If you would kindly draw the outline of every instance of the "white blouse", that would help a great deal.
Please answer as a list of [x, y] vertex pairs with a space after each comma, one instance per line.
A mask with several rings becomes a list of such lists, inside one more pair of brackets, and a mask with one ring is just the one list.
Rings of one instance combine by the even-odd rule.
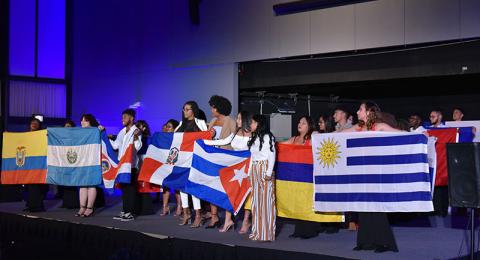
[[215, 140], [204, 140], [204, 143], [208, 145], [218, 146], [222, 146], [230, 144], [235, 151], [246, 150], [248, 150], [248, 142], [250, 138], [251, 137], [245, 136], [235, 135], [235, 137], [233, 133], [227, 137], [223, 139]]
[[275, 144], [274, 142], [272, 143], [273, 147], [273, 153], [270, 149], [270, 138], [267, 134], [263, 138], [264, 141], [262, 146], [262, 150], [259, 150], [260, 144], [260, 139], [259, 141], [258, 137], [252, 145], [250, 149], [252, 156], [252, 161], [264, 161], [264, 160], [268, 161], [268, 167], [266, 173], [268, 177], [272, 176], [275, 160]]

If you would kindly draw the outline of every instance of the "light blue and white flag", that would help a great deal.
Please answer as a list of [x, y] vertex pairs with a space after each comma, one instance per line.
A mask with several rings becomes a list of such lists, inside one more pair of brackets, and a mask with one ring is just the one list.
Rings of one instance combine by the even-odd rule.
[[100, 132], [98, 128], [90, 127], [92, 128], [47, 128], [48, 139], [47, 166], [47, 183], [68, 186], [94, 186], [102, 183], [101, 154], [101, 145]]
[[425, 135], [416, 133], [370, 132], [357, 132], [353, 133], [317, 134], [312, 136], [312, 149], [314, 161], [315, 190], [314, 199], [314, 207], [315, 211], [330, 212], [426, 212], [433, 211], [430, 174], [427, 152], [427, 139]]

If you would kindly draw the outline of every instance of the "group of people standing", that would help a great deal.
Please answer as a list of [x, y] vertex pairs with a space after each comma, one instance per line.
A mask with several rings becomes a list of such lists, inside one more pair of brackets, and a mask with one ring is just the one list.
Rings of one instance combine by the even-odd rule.
[[[266, 119], [263, 115], [254, 115], [247, 111], [240, 111], [235, 119], [231, 117], [232, 105], [228, 99], [216, 95], [209, 98], [212, 119], [207, 125], [205, 116], [195, 101], [188, 101], [183, 105], [181, 122], [172, 119], [165, 123], [162, 130], [166, 132], [186, 132], [211, 131], [213, 140], [204, 140], [205, 144], [231, 150], [250, 150], [252, 163], [248, 174], [253, 190], [245, 203], [244, 218], [239, 233], [243, 234], [248, 233], [251, 227], [250, 239], [258, 241], [275, 241], [276, 213], [274, 174], [275, 154], [275, 139], [268, 127]], [[392, 116], [381, 111], [376, 103], [365, 101], [360, 104], [357, 114], [358, 123], [354, 124], [352, 115], [343, 107], [337, 107], [332, 116], [319, 115], [317, 127], [311, 116], [303, 116], [299, 119], [296, 135], [283, 143], [301, 145], [311, 145], [311, 135], [316, 133], [376, 131], [387, 131], [394, 132], [405, 131], [400, 125], [392, 121]], [[122, 157], [128, 144], [133, 140], [135, 150], [132, 167], [131, 183], [121, 183], [123, 209], [114, 219], [125, 221], [134, 220], [138, 205], [137, 180], [139, 171], [149, 143], [150, 130], [147, 122], [141, 120], [135, 121], [135, 111], [130, 108], [122, 112], [122, 123], [124, 127], [111, 142], [113, 148], [118, 150], [118, 158]], [[181, 191], [174, 191], [167, 187], [163, 187], [163, 202], [160, 217], [170, 214], [169, 200], [171, 193], [175, 193], [176, 205], [174, 215], [180, 217], [179, 225], [198, 228], [208, 219], [207, 229], [219, 228], [219, 232], [226, 232], [235, 228], [232, 212], [226, 211], [222, 225], [219, 214], [218, 206], [201, 201], [197, 198]], [[397, 251], [396, 243], [385, 213], [372, 212], [370, 213], [347, 214], [351, 229], [358, 228], [357, 245], [354, 250]], [[79, 210], [76, 215], [80, 217], [91, 217], [98, 202], [98, 193], [103, 201], [103, 191], [97, 187], [79, 187]], [[335, 233], [339, 227], [332, 223], [322, 224], [299, 221], [292, 237], [312, 237], [320, 232]], [[81, 127], [98, 127], [101, 131], [106, 130], [97, 121], [93, 115], [86, 114], [81, 117]], [[29, 185], [29, 196], [28, 207], [32, 208], [31, 199], [42, 201], [40, 188], [34, 185]], [[31, 131], [36, 130], [35, 125], [42, 122], [33, 120], [31, 124]], [[65, 187], [65, 194], [72, 194], [71, 188]], [[69, 127], [75, 126], [73, 122], [69, 121], [64, 126]], [[190, 209], [190, 197], [193, 205], [194, 215]], [[410, 125], [415, 122], [413, 115], [409, 120]], [[411, 126], [413, 131], [415, 126]]]

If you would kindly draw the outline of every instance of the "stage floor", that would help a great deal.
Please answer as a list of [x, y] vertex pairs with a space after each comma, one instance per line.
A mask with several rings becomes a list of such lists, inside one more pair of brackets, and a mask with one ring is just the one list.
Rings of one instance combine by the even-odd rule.
[[[220, 233], [216, 230], [208, 230], [202, 227], [196, 229], [178, 225], [179, 219], [173, 215], [163, 216], [156, 215], [140, 216], [133, 221], [125, 222], [111, 219], [120, 212], [121, 204], [118, 197], [108, 196], [107, 201], [107, 207], [98, 209], [94, 217], [88, 218], [79, 218], [74, 216], [76, 210], [60, 208], [61, 200], [46, 200], [45, 205], [48, 211], [40, 213], [28, 213], [29, 216], [34, 216], [46, 219], [51, 219], [127, 230], [140, 232], [159, 237], [172, 237], [235, 246], [253, 247], [309, 253], [357, 259], [450, 259], [467, 254], [469, 233], [464, 230], [466, 217], [447, 218], [431, 217], [426, 217], [412, 221], [396, 223], [393, 228], [400, 252], [389, 252], [378, 254], [371, 251], [354, 251], [351, 249], [355, 246], [356, 232], [341, 229], [338, 234], [321, 234], [317, 237], [311, 239], [289, 238], [289, 235], [293, 233], [294, 226], [288, 221], [279, 219], [278, 224], [277, 241], [269, 243], [262, 243], [250, 241], [247, 235], [241, 235], [237, 233], [238, 229], [234, 232]], [[22, 215], [27, 215], [21, 211], [24, 207], [24, 202], [11, 202], [7, 203], [0, 203], [0, 211]], [[463, 249], [459, 250], [463, 240]]]

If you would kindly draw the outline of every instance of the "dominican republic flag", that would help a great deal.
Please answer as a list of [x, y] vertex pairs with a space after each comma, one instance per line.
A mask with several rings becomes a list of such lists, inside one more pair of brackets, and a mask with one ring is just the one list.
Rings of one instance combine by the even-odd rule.
[[7, 132], [3, 133], [2, 161], [1, 166], [1, 184], [44, 184], [46, 180], [47, 166], [47, 131], [45, 130], [19, 133], [11, 133]]
[[133, 142], [133, 138], [131, 138], [131, 142], [120, 160], [118, 160], [118, 157], [111, 144], [105, 131], [101, 131], [101, 144], [102, 148], [101, 161], [102, 173], [103, 181], [105, 188], [113, 188], [116, 183], [131, 183], [131, 176], [132, 156], [134, 151]]
[[312, 138], [312, 150], [314, 158], [315, 192], [315, 210], [326, 212], [426, 212], [433, 211], [430, 174], [428, 160], [427, 142], [428, 138], [423, 134], [413, 133], [373, 132], [357, 132], [355, 133], [316, 134]]
[[47, 128], [48, 137], [47, 170], [47, 183], [66, 186], [93, 186], [102, 184], [102, 172], [100, 164], [101, 153], [100, 134], [99, 129], [94, 127], [84, 128], [74, 127], [76, 128]]
[[141, 181], [156, 184], [183, 191], [185, 187], [192, 162], [194, 143], [196, 139], [211, 139], [211, 132], [205, 130], [204, 132], [170, 133], [157, 132], [153, 135], [140, 171], [138, 180]]
[[201, 140], [195, 142], [192, 162], [189, 176], [185, 188], [185, 192], [232, 212], [236, 215], [241, 208], [251, 189], [250, 183], [248, 179], [248, 173], [250, 166], [250, 158], [251, 154], [249, 150], [241, 151], [235, 151], [218, 148], [207, 145]]

